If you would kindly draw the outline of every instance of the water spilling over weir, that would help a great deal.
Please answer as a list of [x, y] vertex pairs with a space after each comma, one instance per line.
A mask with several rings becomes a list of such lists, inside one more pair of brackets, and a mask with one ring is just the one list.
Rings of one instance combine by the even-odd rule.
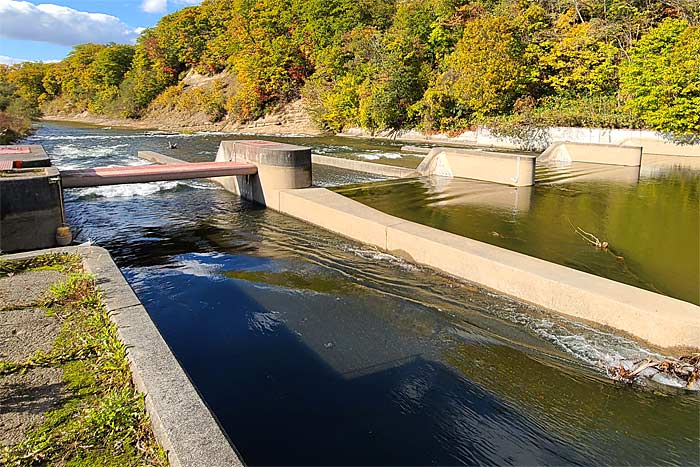
[[[92, 240], [110, 250], [182, 364], [248, 464], [558, 464], [687, 463], [697, 460], [698, 398], [693, 394], [643, 391], [608, 380], [597, 365], [648, 354], [635, 343], [533, 309], [361, 245], [350, 242], [277, 213], [251, 205], [202, 181], [80, 189], [69, 192], [67, 208], [70, 223], [80, 229], [80, 240]], [[48, 125], [36, 135], [61, 169], [136, 164], [135, 150], [162, 150], [169, 137]], [[177, 136], [181, 154], [195, 154], [194, 160], [211, 160], [222, 135]], [[316, 184], [335, 185], [371, 181], [374, 177], [321, 168], [314, 173]], [[322, 152], [353, 153], [352, 141], [292, 139]], [[396, 147], [371, 146], [354, 151], [378, 156], [396, 153]]]

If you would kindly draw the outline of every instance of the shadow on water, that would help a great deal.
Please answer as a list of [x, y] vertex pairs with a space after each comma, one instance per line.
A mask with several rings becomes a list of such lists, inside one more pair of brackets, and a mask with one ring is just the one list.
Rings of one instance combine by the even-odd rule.
[[[428, 357], [432, 352], [428, 344], [410, 333], [393, 330], [357, 306], [338, 308], [339, 296], [318, 295], [311, 311], [308, 298], [296, 290], [265, 293], [267, 304], [259, 303], [249, 284], [164, 270], [150, 285], [149, 291], [141, 291], [142, 273], [128, 274], [170, 344], [245, 459], [251, 465], [350, 465], [557, 464], [586, 463], [586, 456], [545, 431], [525, 415], [440, 362]], [[217, 257], [216, 261], [225, 263], [236, 259]]]

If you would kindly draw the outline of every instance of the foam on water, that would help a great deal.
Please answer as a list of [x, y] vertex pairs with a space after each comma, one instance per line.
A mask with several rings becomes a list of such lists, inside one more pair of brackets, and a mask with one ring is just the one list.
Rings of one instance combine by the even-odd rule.
[[403, 157], [403, 155], [399, 153], [386, 152], [376, 151], [369, 151], [371, 152], [366, 152], [354, 154], [356, 156], [368, 160], [391, 159], [399, 159]]
[[177, 188], [181, 182], [169, 181], [166, 182], [156, 182], [139, 184], [117, 185], [85, 188], [77, 189], [74, 194], [80, 198], [102, 197], [103, 198], [114, 198], [138, 196], [148, 196], [163, 191], [171, 190]]

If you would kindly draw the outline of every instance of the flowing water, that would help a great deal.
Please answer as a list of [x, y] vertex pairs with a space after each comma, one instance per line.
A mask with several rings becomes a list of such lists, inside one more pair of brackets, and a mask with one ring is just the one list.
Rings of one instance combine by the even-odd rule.
[[[192, 380], [248, 465], [609, 464], [690, 464], [699, 462], [700, 402], [697, 395], [680, 389], [630, 386], [606, 378], [604, 366], [651, 353], [635, 343], [537, 310], [329, 233], [239, 199], [206, 182], [194, 181], [67, 191], [67, 217], [82, 241], [90, 240], [109, 250]], [[151, 149], [191, 160], [211, 160], [223, 135], [170, 136], [45, 124], [30, 141], [43, 144], [59, 168], [139, 164], [135, 151]], [[312, 146], [318, 153], [397, 155], [395, 145], [367, 143], [356, 149], [354, 140], [311, 138], [278, 138], [285, 141]], [[377, 181], [375, 177], [319, 168], [314, 175], [315, 183], [329, 186]], [[166, 151], [167, 139], [177, 139], [179, 150]]]

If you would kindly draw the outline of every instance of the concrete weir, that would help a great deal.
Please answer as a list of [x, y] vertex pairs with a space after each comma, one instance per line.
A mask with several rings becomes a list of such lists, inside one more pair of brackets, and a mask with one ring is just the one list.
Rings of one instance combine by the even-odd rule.
[[[244, 142], [222, 142], [216, 159], [255, 163], [258, 167], [258, 175], [230, 179], [222, 183], [226, 189], [309, 223], [357, 241], [365, 243], [478, 284], [495, 291], [558, 313], [612, 328], [632, 335], [660, 348], [700, 348], [700, 307], [689, 303], [518, 253], [388, 215], [324, 188], [310, 188], [311, 156], [308, 148], [270, 143]], [[497, 154], [499, 163], [489, 168], [502, 165], [506, 175], [493, 176], [507, 185], [521, 162], [521, 182], [534, 178], [534, 156], [518, 160], [516, 156]], [[491, 156], [487, 152], [466, 153], [467, 163], [458, 167], [465, 168]], [[451, 154], [453, 150], [437, 149], [432, 155]], [[159, 157], [147, 153], [149, 159], [158, 161]], [[466, 155], [460, 150], [455, 150], [460, 157]]]
[[559, 142], [551, 144], [536, 160], [542, 162], [569, 163], [574, 162], [581, 162], [638, 167], [641, 165], [643, 150], [641, 146], [628, 146], [608, 144], [596, 144], [564, 142]]
[[533, 186], [535, 179], [535, 157], [527, 155], [491, 152], [476, 150], [448, 148], [438, 147], [431, 150], [416, 170], [422, 175], [431, 175], [467, 178], [515, 186]]

